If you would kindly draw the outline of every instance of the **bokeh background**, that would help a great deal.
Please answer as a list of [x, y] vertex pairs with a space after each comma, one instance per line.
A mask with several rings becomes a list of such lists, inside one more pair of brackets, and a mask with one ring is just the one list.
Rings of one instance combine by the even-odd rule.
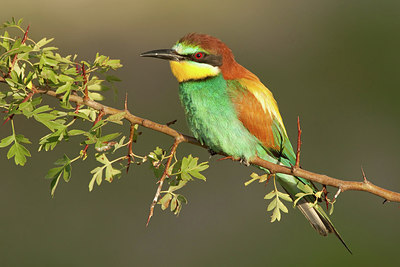
[[[119, 94], [115, 102], [111, 91], [105, 103], [122, 108], [124, 94], [129, 91], [129, 107], [133, 113], [163, 123], [178, 119], [173, 128], [189, 133], [177, 95], [177, 83], [170, 73], [167, 62], [138, 57], [140, 53], [151, 49], [168, 48], [184, 34], [195, 31], [216, 35], [231, 47], [240, 63], [256, 73], [275, 95], [291, 139], [296, 140], [296, 118], [300, 115], [303, 131], [302, 167], [344, 179], [361, 180], [361, 165], [371, 181], [383, 187], [400, 191], [399, 157], [400, 113], [399, 101], [400, 23], [400, 2], [394, 1], [163, 1], [21, 0], [1, 2], [0, 21], [23, 17], [31, 25], [30, 38], [55, 37], [54, 44], [62, 55], [79, 53], [80, 59], [92, 60], [97, 52], [121, 59], [124, 67], [115, 74], [123, 80], [118, 86]], [[181, 191], [190, 199], [178, 218], [157, 208], [149, 227], [144, 226], [156, 187], [152, 172], [145, 166], [131, 168], [131, 172], [111, 184], [105, 183], [88, 193], [89, 172], [96, 164], [92, 158], [74, 165], [71, 182], [59, 184], [54, 200], [50, 197], [49, 182], [44, 176], [55, 160], [65, 153], [74, 157], [81, 148], [77, 142], [63, 143], [53, 153], [37, 152], [37, 141], [47, 130], [33, 122], [16, 118], [16, 130], [30, 137], [32, 157], [25, 167], [17, 167], [7, 159], [5, 150], [0, 151], [0, 266], [161, 266], [322, 266], [399, 266], [400, 210], [398, 204], [388, 203], [382, 206], [382, 199], [363, 192], [348, 192], [341, 194], [332, 219], [355, 254], [351, 257], [334, 236], [324, 238], [317, 235], [298, 211], [291, 209], [280, 223], [270, 223], [263, 196], [272, 189], [257, 183], [245, 188], [243, 184], [254, 170], [229, 161], [221, 162], [211, 159], [211, 166], [206, 172], [207, 182], [196, 181]], [[172, 139], [145, 129], [134, 149], [139, 154], [148, 152], [158, 145], [169, 148]], [[179, 155], [194, 154], [208, 161], [208, 153], [203, 149], [186, 144], [179, 147]], [[10, 126], [0, 126], [1, 139], [10, 133]], [[127, 134], [126, 126], [117, 129]]]

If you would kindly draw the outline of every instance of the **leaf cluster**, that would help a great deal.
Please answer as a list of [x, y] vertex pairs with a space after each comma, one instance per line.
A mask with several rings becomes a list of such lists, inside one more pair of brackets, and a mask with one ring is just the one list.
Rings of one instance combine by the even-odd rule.
[[189, 155], [180, 160], [176, 159], [175, 155], [167, 155], [166, 151], [158, 147], [148, 155], [150, 166], [154, 170], [155, 177], [159, 179], [164, 172], [166, 167], [165, 161], [170, 157], [174, 156], [174, 162], [169, 167], [167, 171], [167, 179], [169, 186], [167, 190], [161, 192], [163, 195], [157, 203], [161, 205], [162, 211], [170, 207], [171, 212], [174, 212], [175, 216], [179, 214], [182, 208], [183, 204], [187, 204], [187, 199], [182, 195], [175, 192], [182, 188], [189, 182], [194, 180], [194, 178], [206, 181], [205, 177], [201, 172], [205, 170], [209, 167], [208, 162], [198, 162], [199, 158]]

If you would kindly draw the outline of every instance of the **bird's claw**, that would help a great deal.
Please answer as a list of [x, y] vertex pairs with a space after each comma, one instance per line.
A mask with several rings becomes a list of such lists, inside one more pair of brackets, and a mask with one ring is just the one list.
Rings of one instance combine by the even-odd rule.
[[248, 159], [242, 158], [241, 158], [239, 162], [242, 164], [243, 164], [248, 167], [249, 165], [250, 167], [250, 163], [246, 160]]

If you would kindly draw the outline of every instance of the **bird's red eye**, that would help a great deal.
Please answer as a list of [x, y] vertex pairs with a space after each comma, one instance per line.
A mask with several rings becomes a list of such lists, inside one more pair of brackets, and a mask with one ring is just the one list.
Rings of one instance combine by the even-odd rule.
[[200, 52], [196, 52], [198, 53], [194, 53], [196, 54], [194, 55], [196, 59], [202, 59], [204, 57], [204, 53]]

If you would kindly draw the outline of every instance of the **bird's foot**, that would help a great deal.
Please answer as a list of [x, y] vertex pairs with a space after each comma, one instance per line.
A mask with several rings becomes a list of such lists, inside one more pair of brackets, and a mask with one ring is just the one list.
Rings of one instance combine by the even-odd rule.
[[250, 167], [250, 163], [246, 160], [248, 159], [242, 158], [241, 158], [239, 162], [244, 165], [248, 167], [249, 165]]

